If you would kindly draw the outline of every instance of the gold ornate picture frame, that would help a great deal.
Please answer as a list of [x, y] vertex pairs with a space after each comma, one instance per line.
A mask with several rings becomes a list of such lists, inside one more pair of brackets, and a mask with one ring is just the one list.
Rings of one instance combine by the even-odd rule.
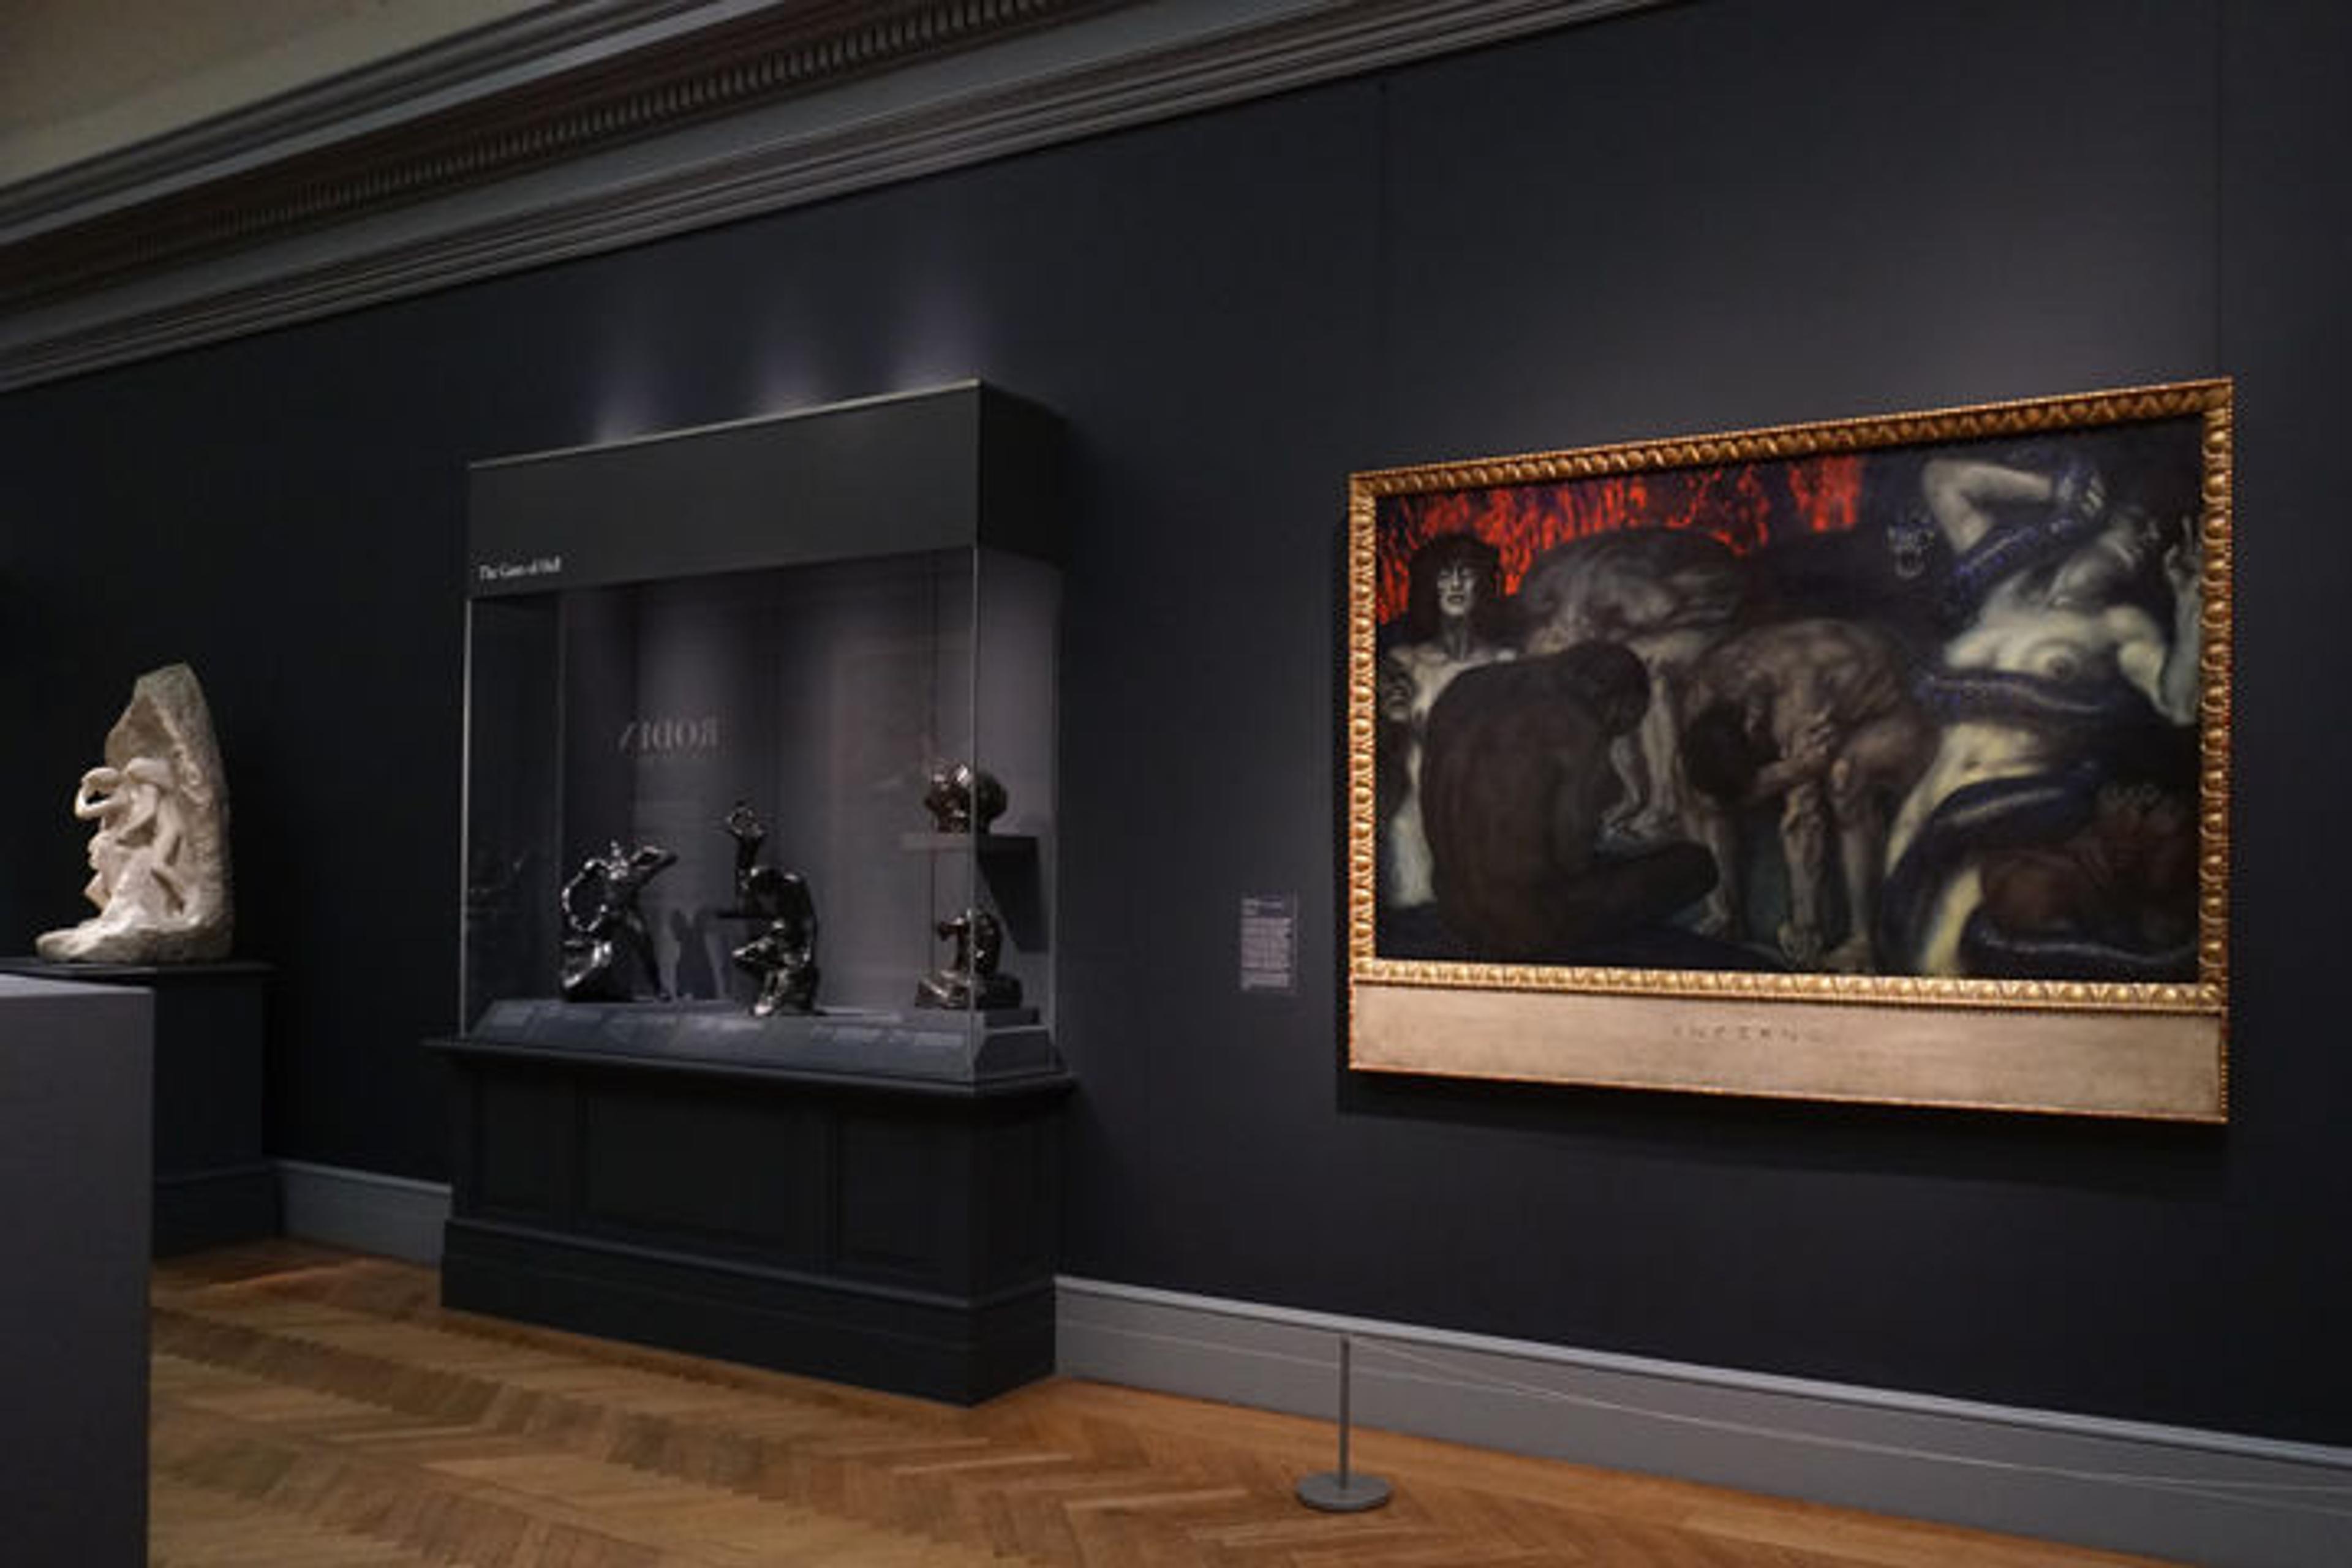
[[1360, 1070], [1752, 1095], [2208, 1121], [2225, 1120], [2231, 635], [2231, 385], [2216, 380], [1354, 474], [1349, 482], [1347, 752], [1349, 1065]]

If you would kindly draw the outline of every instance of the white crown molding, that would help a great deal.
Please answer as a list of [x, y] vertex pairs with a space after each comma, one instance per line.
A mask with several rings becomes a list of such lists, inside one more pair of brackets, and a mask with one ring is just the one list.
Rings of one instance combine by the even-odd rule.
[[[1037, 148], [1662, 4], [1664, 0], [1168, 0], [1076, 7], [1076, 18], [1037, 26], [1074, 9], [1047, 0], [949, 0], [932, 9], [966, 23], [978, 15], [984, 41], [931, 49], [921, 20], [892, 25], [897, 68], [874, 70], [875, 56], [845, 58], [839, 79], [803, 79], [771, 100], [716, 119], [698, 113], [692, 83], [677, 89], [674, 128], [581, 143], [564, 158], [378, 210], [352, 192], [325, 205], [352, 214], [109, 285], [42, 300], [0, 318], [0, 390], [24, 386], [784, 208]], [[772, 9], [778, 1], [613, 0], [593, 8], [604, 23], [536, 58], [520, 35], [452, 40], [437, 75], [418, 57], [351, 78], [345, 125], [383, 129], [410, 102], [476, 104], [541, 86], [586, 55], [616, 68], [660, 41]], [[169, 137], [104, 170], [84, 165], [80, 185], [51, 185], [41, 204], [0, 202], [0, 221], [45, 237], [72, 212], [119, 219], [152, 194], [182, 195], [228, 171], [340, 139], [329, 89], [254, 111], [246, 141], [217, 121], [185, 144]], [[9, 230], [0, 227], [0, 278], [5, 275]]]
[[0, 247], [358, 136], [407, 123], [593, 59], [615, 57], [712, 7], [709, 0], [571, 0], [532, 9], [127, 146], [0, 186]]
[[243, 247], [532, 168], [952, 51], [1115, 4], [1119, 0], [591, 0], [577, 9], [535, 10], [108, 156], [0, 190], [0, 310]]

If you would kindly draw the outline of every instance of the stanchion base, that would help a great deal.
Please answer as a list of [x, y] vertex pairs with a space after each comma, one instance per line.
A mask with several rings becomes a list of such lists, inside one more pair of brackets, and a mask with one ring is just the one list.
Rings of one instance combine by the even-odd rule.
[[1390, 1500], [1392, 1492], [1389, 1483], [1380, 1478], [1360, 1474], [1351, 1474], [1343, 1480], [1336, 1472], [1322, 1472], [1304, 1478], [1296, 1488], [1298, 1500], [1310, 1508], [1328, 1512], [1358, 1512], [1378, 1508]]

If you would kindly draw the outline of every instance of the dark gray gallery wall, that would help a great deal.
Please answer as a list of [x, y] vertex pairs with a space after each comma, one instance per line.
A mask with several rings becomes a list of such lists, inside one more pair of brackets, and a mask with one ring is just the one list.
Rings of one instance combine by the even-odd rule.
[[[2351, 1099], [2337, 912], [2352, 873], [2341, 624], [2352, 594], [2352, 537], [2339, 521], [2351, 121], [2336, 79], [2352, 26], [2332, 4], [2011, 0], [1920, 7], [1859, 0], [1700, 0], [0, 399], [0, 656], [10, 763], [0, 786], [0, 923], [22, 935], [72, 917], [80, 844], [64, 801], [138, 669], [184, 656], [207, 681], [235, 778], [244, 953], [277, 963], [274, 1146], [284, 1156], [420, 1176], [445, 1172], [443, 1079], [415, 1040], [454, 1023], [463, 467], [469, 459], [982, 375], [1060, 411], [1069, 425], [1074, 536], [1064, 637], [1060, 1038], [1077, 1074], [1066, 1265], [1070, 1273], [1708, 1363], [2312, 1440], [2352, 1441], [2352, 1382], [2332, 1374], [2352, 1294], [2339, 1240], [2351, 1191], [2333, 1131]], [[1337, 906], [1339, 531], [1350, 468], [2224, 374], [2239, 380], [2239, 647], [2232, 1124], [2204, 1130], [1353, 1079], [1342, 1069]], [[1302, 898], [1301, 988], [1289, 998], [1236, 992], [1237, 900], [1282, 891]]]

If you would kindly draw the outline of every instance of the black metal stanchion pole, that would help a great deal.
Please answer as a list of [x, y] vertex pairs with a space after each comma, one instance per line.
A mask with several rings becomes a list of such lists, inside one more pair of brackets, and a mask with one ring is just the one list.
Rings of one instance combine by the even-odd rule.
[[1323, 1511], [1351, 1512], [1374, 1509], [1389, 1501], [1392, 1492], [1389, 1483], [1381, 1478], [1351, 1474], [1349, 1459], [1352, 1339], [1344, 1334], [1339, 1337], [1339, 1371], [1338, 1433], [1339, 1458], [1337, 1471], [1318, 1473], [1303, 1479], [1296, 1489], [1300, 1500], [1307, 1506]]

